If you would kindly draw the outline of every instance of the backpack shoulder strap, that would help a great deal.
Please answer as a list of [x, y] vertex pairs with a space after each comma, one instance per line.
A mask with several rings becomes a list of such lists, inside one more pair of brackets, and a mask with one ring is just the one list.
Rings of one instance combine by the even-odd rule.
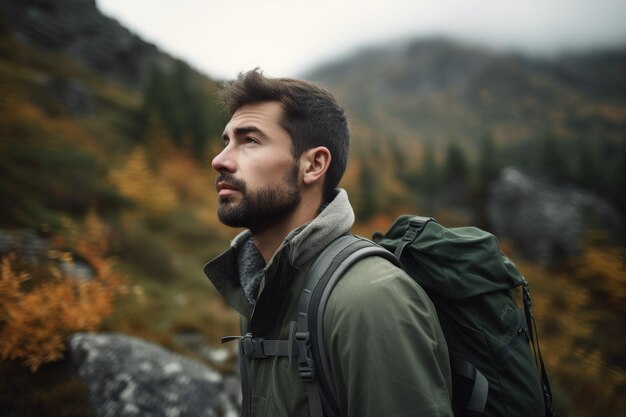
[[306, 278], [304, 287], [299, 301], [295, 340], [298, 351], [298, 360], [299, 372], [307, 387], [311, 417], [338, 416], [339, 412], [330, 363], [326, 353], [323, 337], [323, 323], [324, 311], [332, 290], [338, 281], [348, 269], [358, 261], [368, 256], [380, 256], [401, 267], [399, 260], [387, 250], [366, 239], [352, 235], [344, 235], [337, 239], [324, 249], [314, 262]]
[[223, 343], [239, 339], [239, 359], [243, 397], [242, 404], [242, 415], [249, 416], [251, 408], [250, 384], [246, 359], [262, 359], [279, 356], [293, 358], [293, 347], [297, 350], [298, 371], [307, 388], [310, 411], [310, 417], [339, 417], [339, 410], [329, 360], [326, 354], [323, 337], [323, 313], [333, 287], [345, 272], [357, 261], [369, 256], [382, 256], [401, 268], [400, 262], [387, 250], [366, 239], [352, 235], [344, 235], [335, 240], [323, 250], [314, 262], [305, 279], [305, 283], [299, 299], [297, 321], [291, 323], [289, 340], [272, 340], [256, 337], [249, 333], [244, 336], [229, 336], [221, 338]]

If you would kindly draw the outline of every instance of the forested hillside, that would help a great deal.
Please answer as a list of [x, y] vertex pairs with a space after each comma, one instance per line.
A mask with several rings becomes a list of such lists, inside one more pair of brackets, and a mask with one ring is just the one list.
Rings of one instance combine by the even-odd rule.
[[201, 272], [202, 264], [221, 249], [233, 232], [220, 227], [215, 216], [216, 200], [210, 158], [227, 118], [215, 101], [216, 82], [144, 41], [98, 11], [93, 1], [0, 1], [0, 280], [0, 414], [13, 416], [90, 415], [85, 390], [72, 373], [65, 355], [67, 336], [78, 331], [110, 330], [144, 338], [184, 353], [193, 354], [175, 339], [180, 332], [196, 332], [212, 344], [226, 327], [232, 334], [235, 318], [218, 303], [209, 303], [213, 291]]
[[[217, 223], [214, 177], [210, 162], [228, 117], [214, 97], [220, 83], [144, 41], [98, 11], [93, 0], [0, 0], [0, 416], [91, 415], [84, 387], [75, 377], [65, 357], [67, 336], [78, 331], [112, 331], [137, 336], [198, 359], [196, 353], [181, 342], [180, 334], [196, 336], [207, 345], [219, 344], [219, 336], [238, 332], [238, 319], [219, 301], [201, 271], [203, 262], [222, 251], [235, 232]], [[375, 229], [386, 229], [395, 216], [407, 212], [433, 216], [447, 226], [476, 224], [490, 229], [494, 223], [486, 208], [493, 199], [493, 181], [500, 178], [502, 168], [514, 165], [551, 182], [542, 190], [575, 189], [574, 195], [589, 197], [623, 216], [625, 211], [626, 113], [626, 51], [622, 49], [543, 59], [491, 51], [450, 41], [429, 39], [366, 50], [308, 73], [305, 77], [322, 82], [336, 94], [350, 116], [352, 135], [351, 161], [342, 185], [347, 188], [359, 220], [354, 231], [367, 236]], [[561, 416], [614, 415], [626, 408], [626, 340], [622, 329], [626, 314], [626, 278], [623, 225], [616, 230], [596, 229], [595, 211], [585, 218], [583, 236], [573, 244], [577, 256], [563, 256], [548, 264], [523, 256], [513, 240], [502, 239], [502, 248], [513, 257], [533, 287], [541, 339]], [[549, 212], [561, 216], [558, 204]]]
[[443, 188], [452, 177], [473, 182], [475, 188], [482, 189], [503, 166], [515, 165], [583, 185], [611, 200], [624, 211], [626, 204], [624, 197], [626, 149], [624, 144], [626, 128], [626, 48], [547, 58], [535, 58], [519, 54], [495, 52], [442, 39], [425, 39], [367, 49], [312, 71], [307, 77], [322, 82], [338, 94], [349, 110], [355, 130], [354, 146], [361, 162], [375, 169], [383, 177], [391, 170], [408, 185], [422, 184], [435, 190]]
[[[626, 60], [626, 48], [544, 58], [497, 52], [444, 39], [420, 39], [364, 50], [311, 71], [307, 77], [325, 84], [339, 96], [351, 116], [353, 135], [353, 165], [346, 182], [363, 219], [371, 219], [369, 226], [383, 228], [398, 211], [416, 210], [419, 214], [434, 216], [447, 225], [477, 224], [492, 231], [497, 224], [516, 227], [522, 240], [501, 239], [502, 248], [511, 255], [534, 288], [535, 310], [560, 415], [582, 416], [611, 415], [626, 407], [626, 363], [618, 353], [626, 348], [626, 340], [619, 329], [626, 318], [626, 272], [624, 215], [626, 211]], [[538, 226], [558, 240], [578, 225], [561, 221], [570, 210], [582, 209], [586, 231], [572, 241], [577, 249], [572, 256], [554, 246], [556, 255], [547, 267], [536, 258], [522, 256], [522, 246], [538, 249], [544, 244], [533, 230]], [[583, 208], [579, 195], [609, 204], [621, 219], [608, 226], [599, 226], [612, 216]], [[513, 166], [531, 174], [516, 183], [502, 182], [502, 168]], [[540, 191], [528, 178], [544, 178], [550, 185]], [[509, 199], [496, 213], [485, 209], [500, 199]]]

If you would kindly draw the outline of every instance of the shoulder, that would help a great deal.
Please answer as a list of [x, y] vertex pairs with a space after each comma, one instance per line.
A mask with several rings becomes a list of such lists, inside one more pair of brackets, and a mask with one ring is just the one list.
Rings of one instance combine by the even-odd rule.
[[403, 270], [382, 257], [372, 256], [359, 261], [348, 270], [336, 285], [331, 294], [326, 309], [327, 318], [349, 315], [351, 319], [366, 318], [370, 320], [381, 320], [390, 314], [405, 314], [407, 310], [414, 310], [421, 315], [431, 316], [436, 314], [432, 303], [420, 285]]
[[[450, 372], [447, 346], [439, 324], [434, 306], [422, 288], [402, 269], [382, 257], [368, 257], [353, 265], [339, 281], [330, 296], [324, 313], [323, 324], [324, 347], [327, 353], [335, 385], [339, 394], [339, 402], [346, 415], [372, 416], [383, 415], [452, 415], [449, 409], [451, 390], [449, 376]], [[373, 401], [362, 402], [365, 397]], [[395, 389], [388, 389], [391, 383]]]
[[[351, 267], [339, 281], [331, 293], [323, 317], [323, 334], [325, 348], [329, 355], [331, 364], [336, 369], [346, 369], [342, 362], [371, 364], [377, 360], [383, 367], [389, 367], [389, 360], [380, 358], [402, 358], [407, 365], [413, 362], [412, 369], [423, 369], [425, 375], [438, 375], [439, 380], [444, 382], [440, 386], [447, 386], [445, 375], [449, 374], [448, 350], [435, 307], [421, 286], [402, 269], [382, 257], [373, 257], [363, 259]], [[369, 346], [355, 352], [354, 346]], [[414, 376], [405, 375], [410, 381]], [[349, 369], [344, 376], [348, 378]], [[385, 372], [381, 367], [380, 374]], [[398, 369], [399, 375], [404, 372]]]

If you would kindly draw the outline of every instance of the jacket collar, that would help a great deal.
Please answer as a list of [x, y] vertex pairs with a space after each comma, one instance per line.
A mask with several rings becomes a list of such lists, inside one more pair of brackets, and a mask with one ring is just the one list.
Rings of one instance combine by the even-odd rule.
[[[264, 277], [265, 281], [274, 280], [287, 265], [295, 270], [299, 270], [313, 259], [321, 250], [338, 237], [349, 232], [354, 222], [354, 213], [348, 199], [346, 191], [338, 188], [335, 197], [320, 213], [317, 217], [310, 222], [299, 227], [290, 232], [276, 252], [261, 272]], [[247, 277], [240, 277], [240, 266], [245, 244], [252, 236], [250, 231], [246, 230], [233, 239], [228, 250], [209, 262], [204, 267], [204, 272], [216, 288], [231, 306], [244, 316], [249, 317], [252, 311], [253, 305], [246, 297], [241, 284]], [[283, 274], [277, 278], [281, 280], [281, 285], [289, 283], [293, 276], [292, 274]]]

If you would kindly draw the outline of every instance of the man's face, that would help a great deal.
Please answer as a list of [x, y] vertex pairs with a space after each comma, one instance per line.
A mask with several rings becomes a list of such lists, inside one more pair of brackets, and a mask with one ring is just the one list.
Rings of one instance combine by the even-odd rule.
[[232, 227], [244, 227], [256, 232], [260, 232], [279, 223], [292, 213], [300, 203], [301, 199], [299, 184], [299, 162], [293, 158], [291, 137], [279, 124], [282, 114], [282, 108], [279, 102], [263, 102], [243, 106], [234, 113], [223, 134], [224, 148], [212, 161], [212, 165], [219, 173], [216, 183], [219, 199], [218, 216], [221, 222]]

